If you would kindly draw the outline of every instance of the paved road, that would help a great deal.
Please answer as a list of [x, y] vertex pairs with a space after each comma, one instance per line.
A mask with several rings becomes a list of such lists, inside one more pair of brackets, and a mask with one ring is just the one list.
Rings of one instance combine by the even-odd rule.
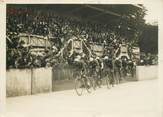
[[10, 117], [158, 117], [157, 98], [158, 98], [157, 85], [158, 80], [147, 80], [149, 81], [130, 82], [121, 84], [109, 90], [105, 87], [98, 89], [89, 95], [85, 90], [85, 93], [81, 96], [77, 96], [74, 90], [63, 91], [44, 94], [40, 94], [31, 96], [25, 96], [12, 98], [8, 98], [6, 107], [7, 109], [7, 116]]

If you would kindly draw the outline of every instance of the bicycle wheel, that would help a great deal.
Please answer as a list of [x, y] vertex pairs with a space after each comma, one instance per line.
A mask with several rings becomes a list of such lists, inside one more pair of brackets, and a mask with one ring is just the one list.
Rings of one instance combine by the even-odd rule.
[[78, 96], [81, 96], [83, 91], [85, 87], [84, 82], [81, 78], [77, 78], [76, 80], [75, 78], [75, 90]]
[[95, 78], [92, 78], [92, 86], [94, 90], [96, 90], [97, 82]]
[[88, 93], [91, 93], [92, 92], [92, 88], [93, 86], [92, 82], [90, 78], [86, 78], [85, 81], [85, 87]]
[[110, 89], [111, 87], [110, 83], [110, 79], [111, 78], [107, 77], [105, 79], [107, 89]]
[[97, 79], [97, 84], [100, 89], [102, 85], [102, 79], [100, 78], [101, 79]]

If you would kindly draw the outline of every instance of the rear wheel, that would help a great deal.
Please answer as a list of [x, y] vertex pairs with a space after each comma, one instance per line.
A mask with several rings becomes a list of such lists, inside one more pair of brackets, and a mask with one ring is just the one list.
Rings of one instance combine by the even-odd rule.
[[75, 90], [78, 96], [81, 96], [85, 87], [84, 81], [80, 78], [76, 78], [78, 79], [75, 79]]

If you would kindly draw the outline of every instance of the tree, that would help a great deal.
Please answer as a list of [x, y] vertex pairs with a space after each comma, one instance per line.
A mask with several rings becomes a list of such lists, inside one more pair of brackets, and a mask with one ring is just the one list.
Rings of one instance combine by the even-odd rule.
[[121, 13], [123, 14], [119, 21], [118, 25], [116, 25], [116, 30], [121, 36], [125, 37], [128, 41], [133, 42], [133, 44], [138, 44], [140, 38], [139, 38], [142, 33], [143, 29], [144, 29], [145, 23], [144, 17], [146, 13], [146, 11], [145, 7], [141, 5], [141, 8], [135, 7], [136, 6], [130, 7], [132, 6], [126, 6], [126, 8], [122, 9], [121, 8]]

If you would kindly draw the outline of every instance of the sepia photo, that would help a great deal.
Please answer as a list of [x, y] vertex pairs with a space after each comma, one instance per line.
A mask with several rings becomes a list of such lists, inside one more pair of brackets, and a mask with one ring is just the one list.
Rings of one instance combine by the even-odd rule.
[[99, 4], [83, 3], [71, 3], [67, 4], [55, 3], [31, 3], [6, 3], [5, 24], [6, 28], [5, 33], [6, 66], [5, 91], [6, 93], [5, 116], [10, 117], [160, 117], [160, 110], [158, 107], [159, 92], [158, 88], [159, 80], [159, 42], [159, 17], [155, 8], [154, 4], [134, 4], [129, 3], [123, 4], [111, 4], [103, 3]]

